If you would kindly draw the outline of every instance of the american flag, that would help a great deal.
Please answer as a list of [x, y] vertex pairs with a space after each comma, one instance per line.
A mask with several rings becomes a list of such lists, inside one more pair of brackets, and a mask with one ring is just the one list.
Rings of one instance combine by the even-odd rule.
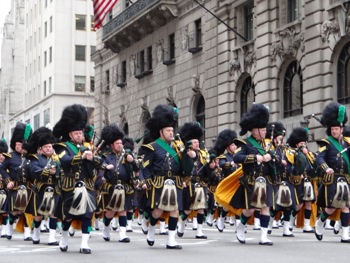
[[107, 14], [109, 13], [117, 2], [119, 0], [95, 0], [93, 1], [94, 13], [94, 30], [96, 30], [102, 26], [102, 23]]

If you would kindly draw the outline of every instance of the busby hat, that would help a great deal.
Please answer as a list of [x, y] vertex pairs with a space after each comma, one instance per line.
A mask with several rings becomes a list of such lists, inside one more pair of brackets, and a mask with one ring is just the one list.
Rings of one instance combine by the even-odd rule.
[[179, 128], [179, 132], [180, 138], [186, 142], [187, 141], [189, 141], [193, 139], [197, 139], [199, 140], [203, 135], [203, 129], [200, 124], [201, 123], [195, 122], [187, 122]]
[[133, 139], [129, 137], [124, 137], [123, 140], [123, 146], [125, 150], [128, 150], [133, 151], [134, 149], [134, 144], [135, 144]]
[[292, 130], [292, 132], [287, 140], [287, 144], [292, 147], [294, 148], [300, 142], [307, 142], [308, 140], [308, 131], [305, 129], [301, 127], [297, 127]]
[[177, 126], [178, 116], [178, 109], [169, 105], [161, 104], [157, 106], [156, 107], [153, 112], [151, 118], [149, 118], [146, 124], [146, 127], [150, 132], [151, 137], [156, 139], [160, 137], [159, 131], [162, 129], [166, 127], [175, 127]]
[[87, 123], [88, 117], [87, 111], [85, 106], [78, 104], [74, 104], [64, 108], [61, 118], [56, 124], [53, 129], [53, 135], [57, 138], [61, 138], [63, 142], [64, 141], [69, 140], [69, 133], [73, 131], [79, 131], [79, 130], [83, 131]]
[[[16, 142], [20, 142], [21, 143], [26, 144], [32, 134], [32, 128], [30, 124], [25, 124], [21, 122], [17, 122], [17, 123], [13, 131], [12, 137], [10, 142], [10, 146], [13, 151], [15, 151], [15, 148]], [[22, 146], [22, 148], [26, 148], [24, 147]]]
[[94, 136], [94, 126], [89, 124], [87, 125], [86, 125], [83, 131], [84, 135], [84, 138], [86, 142], [91, 142]]
[[249, 131], [252, 131], [252, 129], [257, 128], [264, 128], [267, 126], [269, 119], [269, 112], [267, 108], [267, 107], [262, 104], [253, 104], [249, 110], [245, 113], [243, 115], [239, 124], [241, 128], [241, 130], [239, 134], [242, 136], [246, 134], [248, 130]]
[[8, 152], [8, 148], [9, 148], [7, 143], [5, 139], [6, 138], [2, 138], [0, 141], [0, 153], [6, 153]]
[[275, 138], [281, 135], [285, 135], [286, 131], [286, 129], [283, 123], [277, 121], [275, 122], [269, 122], [267, 125], [266, 129], [267, 133], [266, 134], [266, 138], [271, 138], [273, 132], [273, 138]]
[[323, 112], [320, 123], [326, 127], [343, 127], [346, 123], [348, 119], [345, 106], [340, 104], [337, 102], [332, 102], [326, 106]]
[[36, 153], [38, 148], [44, 146], [42, 145], [50, 144], [54, 144], [57, 140], [58, 139], [53, 136], [52, 130], [46, 127], [40, 127], [33, 133], [28, 143], [28, 145], [27, 150], [29, 154], [34, 154]]
[[115, 141], [119, 140], [123, 140], [124, 136], [125, 136], [123, 131], [115, 124], [110, 124], [112, 125], [108, 125], [103, 128], [101, 134], [101, 140], [104, 140], [106, 145], [110, 145], [114, 143]]
[[229, 129], [224, 129], [226, 130], [221, 131], [218, 135], [215, 142], [214, 148], [218, 155], [219, 155], [223, 154], [225, 150], [228, 146], [232, 144], [237, 137], [237, 133], [233, 130]]

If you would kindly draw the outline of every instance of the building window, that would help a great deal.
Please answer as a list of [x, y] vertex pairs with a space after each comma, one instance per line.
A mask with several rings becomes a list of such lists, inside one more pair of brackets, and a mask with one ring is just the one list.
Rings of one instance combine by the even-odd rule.
[[50, 20], [50, 33], [52, 33], [53, 29], [53, 18], [51, 15]]
[[103, 88], [103, 93], [108, 94], [110, 93], [110, 71], [108, 70], [106, 70], [105, 75], [105, 84], [106, 82], [104, 89]]
[[294, 60], [288, 67], [284, 77], [283, 90], [284, 117], [289, 117], [299, 115], [303, 113], [302, 105], [303, 103], [302, 97], [303, 91], [303, 82], [301, 68], [299, 64]]
[[152, 46], [150, 46], [147, 48], [146, 61], [146, 66], [145, 70], [143, 74], [146, 75], [147, 75], [153, 72], [152, 59], [153, 61], [152, 52]]
[[168, 37], [168, 48], [164, 49], [163, 56], [163, 64], [166, 65], [170, 65], [174, 63], [175, 63], [175, 34], [170, 34]]
[[46, 67], [47, 63], [47, 51], [45, 51], [44, 54], [44, 67]]
[[125, 122], [122, 129], [123, 129], [124, 134], [127, 136], [129, 135], [129, 127], [127, 122]]
[[44, 81], [44, 97], [48, 96], [47, 95], [47, 83], [48, 82]]
[[44, 119], [42, 120], [44, 121], [43, 125], [45, 126], [49, 124], [50, 124], [50, 108], [49, 108], [45, 110], [44, 109], [43, 116]]
[[[203, 96], [200, 96], [199, 100], [198, 100], [196, 108], [196, 112], [195, 116], [196, 120], [201, 126], [204, 130], [205, 128], [205, 101]], [[205, 133], [203, 133], [203, 138], [200, 139], [200, 143], [205, 137]]]
[[76, 24], [76, 30], [86, 30], [86, 16], [84, 15], [80, 15], [76, 14], [75, 18]]
[[253, 38], [253, 25], [254, 7], [254, 3], [252, 2], [244, 7], [245, 23], [245, 38], [248, 40], [252, 40]]
[[137, 54], [137, 59], [136, 72], [135, 77], [139, 79], [143, 77], [144, 76], [143, 74], [145, 70], [145, 54], [144, 49]]
[[201, 19], [199, 19], [195, 21], [195, 28], [193, 36], [189, 36], [189, 47], [188, 51], [192, 53], [195, 53], [201, 50], [202, 50], [202, 36], [201, 23]]
[[85, 61], [85, 48], [86, 50], [85, 46], [80, 45], [76, 45], [75, 48], [76, 53], [75, 58], [78, 61]]
[[126, 65], [126, 61], [124, 60], [121, 64], [119, 69], [118, 72], [117, 86], [122, 87], [126, 86], [127, 74]]
[[34, 116], [34, 125], [33, 129], [36, 130], [40, 127], [40, 114], [38, 114]]
[[344, 104], [349, 104], [350, 102], [350, 65], [349, 67], [350, 59], [350, 42], [344, 46], [340, 53], [337, 65], [337, 99], [339, 103]]
[[299, 15], [299, 0], [288, 0], [288, 23], [289, 23], [298, 19]]
[[108, 14], [108, 21], [111, 21], [113, 18], [113, 10], [111, 10]]
[[94, 27], [95, 23], [94, 20], [94, 16], [90, 16], [91, 24], [91, 31], [94, 31]]
[[85, 92], [86, 78], [85, 76], [75, 76], [75, 91], [78, 92]]
[[49, 77], [49, 90], [48, 91], [50, 95], [52, 92], [52, 77]]
[[244, 82], [242, 86], [240, 98], [240, 112], [241, 116], [245, 113], [246, 113], [248, 109], [255, 101], [255, 90], [254, 83], [252, 83], [252, 80], [250, 76], [244, 81]]
[[44, 25], [44, 36], [47, 37], [47, 22], [45, 22]]
[[50, 47], [49, 50], [49, 63], [53, 62], [52, 61], [52, 47]]
[[94, 92], [95, 90], [95, 82], [94, 77], [90, 77], [90, 92]]
[[96, 52], [96, 46], [90, 46], [90, 55]]

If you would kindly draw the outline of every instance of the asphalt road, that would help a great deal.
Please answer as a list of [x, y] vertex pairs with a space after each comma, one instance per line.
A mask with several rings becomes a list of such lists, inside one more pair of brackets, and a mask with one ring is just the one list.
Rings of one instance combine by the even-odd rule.
[[[77, 230], [74, 236], [69, 238], [69, 250], [63, 254], [58, 247], [45, 246], [48, 238], [48, 233], [41, 233], [41, 244], [37, 245], [23, 241], [23, 235], [16, 232], [10, 241], [5, 238], [0, 238], [0, 257], [2, 262], [59, 262], [76, 263], [77, 261], [98, 263], [99, 262], [126, 262], [130, 263], [151, 262], [165, 262], [169, 263], [188, 262], [260, 262], [278, 263], [295, 261], [300, 262], [349, 262], [350, 256], [350, 244], [340, 243], [341, 234], [335, 235], [331, 230], [326, 230], [322, 241], [316, 240], [315, 235], [303, 233], [301, 229], [293, 229], [295, 237], [291, 238], [282, 237], [282, 228], [274, 229], [269, 238], [274, 242], [274, 246], [259, 246], [259, 231], [253, 230], [251, 225], [247, 227], [246, 244], [241, 244], [237, 241], [235, 233], [235, 226], [226, 225], [225, 230], [221, 233], [214, 227], [205, 226], [203, 232], [208, 236], [207, 240], [195, 240], [196, 231], [192, 230], [192, 224], [188, 223], [183, 237], [176, 240], [183, 246], [183, 250], [166, 250], [165, 245], [167, 236], [157, 234], [155, 243], [153, 247], [149, 247], [146, 242], [146, 237], [134, 220], [133, 225], [133, 233], [128, 233], [131, 243], [118, 243], [118, 231], [111, 231], [111, 241], [107, 242], [103, 240], [101, 230], [92, 232], [89, 243], [93, 254], [85, 255], [79, 253], [81, 232]], [[60, 235], [57, 231], [57, 240]]]

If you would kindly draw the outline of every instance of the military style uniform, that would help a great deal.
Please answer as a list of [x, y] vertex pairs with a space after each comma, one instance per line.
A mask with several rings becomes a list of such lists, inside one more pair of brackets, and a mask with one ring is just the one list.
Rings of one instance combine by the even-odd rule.
[[350, 170], [349, 151], [346, 150], [348, 146], [342, 137], [342, 128], [346, 123], [348, 119], [345, 106], [336, 102], [332, 102], [326, 106], [322, 114], [321, 123], [327, 127], [327, 133], [328, 137], [320, 141], [318, 141], [319, 147], [317, 154], [316, 161], [322, 172], [321, 185], [318, 192], [317, 204], [324, 209], [315, 225], [315, 235], [318, 240], [322, 240], [323, 236], [324, 223], [329, 216], [334, 213], [335, 209], [337, 208], [341, 209], [340, 219], [342, 228], [342, 233], [341, 242], [346, 243], [350, 243], [349, 230], [349, 200], [348, 202], [350, 178], [349, 174]]

